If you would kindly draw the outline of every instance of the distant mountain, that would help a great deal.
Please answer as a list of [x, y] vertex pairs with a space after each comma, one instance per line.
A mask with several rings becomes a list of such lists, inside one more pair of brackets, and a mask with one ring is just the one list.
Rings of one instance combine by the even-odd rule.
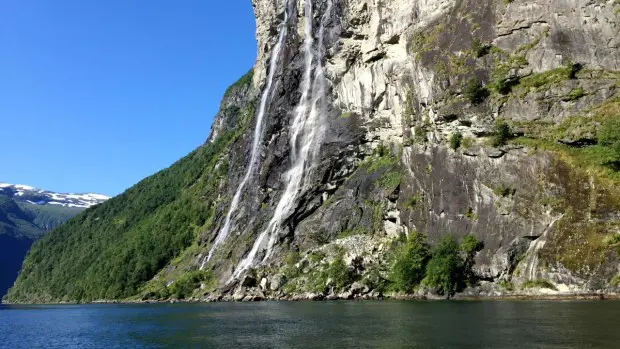
[[5, 183], [0, 183], [0, 195], [4, 195], [12, 198], [19, 202], [28, 203], [36, 205], [56, 205], [66, 207], [70, 207], [87, 208], [96, 204], [101, 203], [110, 198], [104, 195], [91, 193], [81, 194], [72, 194], [58, 193], [39, 189], [24, 185], [16, 185]]
[[109, 197], [98, 194], [71, 194], [57, 193], [39, 189], [25, 185], [16, 185], [5, 183], [0, 183], [0, 295], [4, 294], [14, 281], [21, 266], [24, 258], [32, 243], [47, 232], [76, 215], [88, 207], [104, 202]]

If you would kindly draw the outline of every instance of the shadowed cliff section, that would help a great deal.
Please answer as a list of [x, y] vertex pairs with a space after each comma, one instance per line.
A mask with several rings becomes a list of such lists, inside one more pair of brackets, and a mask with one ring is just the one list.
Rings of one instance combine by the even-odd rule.
[[2, 266], [0, 269], [0, 294], [4, 295], [11, 286], [17, 277], [22, 265], [25, 256], [33, 241], [25, 237], [19, 238], [6, 235], [0, 235], [0, 266]]

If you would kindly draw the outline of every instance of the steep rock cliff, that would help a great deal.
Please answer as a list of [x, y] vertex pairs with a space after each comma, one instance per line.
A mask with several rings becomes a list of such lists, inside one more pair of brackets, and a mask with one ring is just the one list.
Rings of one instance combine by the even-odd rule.
[[[306, 184], [277, 232], [276, 258], [254, 258], [254, 265], [276, 263], [291, 250], [304, 252], [353, 232], [372, 240], [383, 234], [394, 237], [410, 231], [424, 231], [432, 241], [447, 233], [459, 237], [474, 233], [486, 246], [477, 256], [475, 270], [481, 279], [522, 282], [547, 278], [562, 290], [591, 291], [605, 288], [617, 271], [617, 253], [608, 236], [618, 232], [618, 197], [617, 174], [612, 170], [583, 164], [582, 146], [596, 143], [596, 129], [604, 118], [618, 117], [618, 4], [612, 1], [569, 2], [557, 1], [313, 1], [313, 38], [318, 38], [322, 22], [326, 27], [325, 51], [324, 67], [329, 87], [325, 97], [326, 132], [314, 167], [310, 166], [303, 179]], [[267, 53], [285, 16], [285, 3], [296, 16], [289, 16], [289, 30], [276, 87], [268, 115], [263, 160], [256, 186], [264, 190], [246, 195], [259, 199], [238, 211], [236, 233], [252, 242], [268, 221], [286, 183], [281, 177], [291, 156], [286, 140], [294, 103], [287, 107], [278, 104], [298, 100], [300, 77], [303, 71], [305, 11], [303, 2], [254, 1], [258, 19], [259, 58], [255, 83], [259, 85], [267, 74]], [[494, 147], [488, 144], [496, 120], [507, 120], [516, 139], [507, 144]], [[227, 280], [248, 247], [236, 244], [235, 258], [220, 259], [214, 263], [222, 280]], [[450, 137], [457, 132], [467, 141], [457, 150], [450, 149]], [[386, 161], [375, 151], [386, 146], [392, 156]], [[481, 100], [472, 97], [472, 81], [480, 87]], [[260, 201], [265, 212], [251, 213]], [[368, 162], [378, 164], [369, 170]], [[324, 22], [325, 11], [332, 11]]]
[[[319, 37], [322, 22], [326, 28], [325, 51], [324, 69], [328, 84], [325, 113], [326, 130], [317, 160], [305, 173], [304, 186], [278, 229], [275, 254], [255, 257], [253, 266], [278, 264], [289, 251], [308, 251], [343, 236], [360, 234], [370, 240], [415, 231], [425, 232], [433, 242], [445, 233], [460, 237], [474, 233], [486, 246], [476, 257], [475, 271], [482, 280], [525, 282], [545, 278], [564, 291], [592, 291], [606, 288], [617, 271], [617, 248], [606, 241], [618, 231], [618, 199], [617, 172], [583, 160], [584, 145], [596, 143], [596, 130], [603, 119], [618, 117], [618, 4], [612, 1], [569, 2], [553, 1], [313, 1], [313, 38]], [[287, 137], [303, 74], [305, 12], [304, 3], [255, 1], [259, 46], [254, 84], [260, 85], [267, 75], [267, 59], [280, 25], [289, 27], [274, 90], [274, 99], [269, 106], [259, 175], [254, 180], [259, 191], [244, 194], [251, 199], [237, 211], [235, 236], [247, 244], [233, 243], [234, 249], [212, 263], [221, 280], [229, 280], [239, 261], [272, 216], [286, 182], [283, 177], [291, 157]], [[506, 120], [512, 127], [509, 144], [490, 146], [496, 120]], [[465, 139], [459, 149], [450, 149], [450, 138], [457, 132]], [[390, 155], [376, 155], [386, 146]]]

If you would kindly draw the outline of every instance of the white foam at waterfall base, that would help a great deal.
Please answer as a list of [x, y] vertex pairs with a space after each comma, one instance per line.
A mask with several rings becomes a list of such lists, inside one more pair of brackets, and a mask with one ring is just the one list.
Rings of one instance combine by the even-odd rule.
[[288, 10], [285, 0], [285, 14], [283, 23], [282, 23], [278, 40], [272, 52], [266, 86], [261, 97], [256, 123], [249, 164], [245, 174], [236, 191], [225, 219], [223, 227], [219, 232], [207, 256], [203, 261], [200, 267], [201, 271], [212, 257], [214, 250], [227, 238], [231, 228], [233, 215], [236, 211], [244, 189], [248, 181], [255, 169], [257, 164], [259, 149], [263, 136], [263, 120], [271, 94], [274, 77], [278, 66], [279, 58], [283, 43], [287, 34]]
[[[291, 155], [291, 167], [284, 176], [287, 184], [267, 228], [259, 235], [249, 253], [238, 265], [233, 275], [233, 279], [240, 277], [243, 272], [254, 265], [258, 252], [267, 249], [263, 261], [270, 257], [277, 239], [281, 223], [291, 211], [308, 171], [311, 155], [313, 159], [318, 153], [325, 127], [325, 102], [325, 79], [322, 65], [323, 57], [323, 39], [325, 23], [329, 17], [331, 10], [331, 0], [321, 21], [319, 32], [318, 59], [314, 59], [314, 41], [312, 33], [313, 10], [311, 0], [305, 0], [304, 5], [305, 31], [304, 46], [305, 62], [303, 78], [301, 85], [302, 93], [291, 127], [290, 135]], [[314, 80], [310, 81], [314, 70]], [[300, 147], [296, 146], [299, 141]], [[313, 64], [316, 60], [317, 64]]]

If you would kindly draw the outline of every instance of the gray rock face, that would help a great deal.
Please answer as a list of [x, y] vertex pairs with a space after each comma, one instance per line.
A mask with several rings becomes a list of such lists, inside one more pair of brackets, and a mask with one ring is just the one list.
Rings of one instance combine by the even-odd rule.
[[350, 292], [355, 295], [364, 294], [368, 293], [370, 291], [368, 287], [368, 286], [361, 284], [363, 283], [358, 282], [354, 282], [351, 286], [350, 288]]
[[233, 300], [236, 301], [242, 301], [246, 297], [245, 290], [244, 288], [240, 287], [234, 293], [232, 297]]
[[286, 277], [284, 275], [280, 274], [277, 274], [273, 276], [270, 282], [270, 290], [273, 291], [278, 291], [286, 281]]
[[576, 62], [586, 62], [591, 67], [613, 70], [620, 70], [620, 65], [618, 49], [620, 45], [618, 18], [614, 9], [618, 7], [611, 1], [598, 0], [588, 1], [570, 0], [566, 1], [554, 0], [537, 0], [512, 2], [499, 12], [495, 42], [501, 49], [511, 49], [527, 43], [534, 37], [544, 31], [548, 32], [537, 46], [527, 52], [527, 58], [532, 70], [539, 72], [545, 71], [562, 64], [562, 60], [568, 58]]
[[[583, 172], [560, 153], [538, 149], [533, 144], [491, 147], [487, 139], [497, 118], [512, 122], [514, 133], [545, 141], [541, 133], [555, 125], [568, 125], [554, 142], [571, 145], [590, 145], [596, 138], [598, 108], [617, 98], [620, 61], [617, 3], [613, 1], [541, 0], [498, 1], [410, 0], [312, 0], [311, 26], [314, 77], [323, 63], [327, 85], [322, 114], [327, 129], [316, 149], [317, 157], [305, 173], [290, 209], [276, 229], [272, 254], [258, 252], [253, 266], [266, 272], [261, 288], [280, 292], [289, 280], [281, 272], [287, 256], [294, 252], [302, 255], [323, 245], [344, 247], [348, 261], [355, 256], [371, 255], [370, 262], [383, 260], [373, 239], [350, 239], [354, 235], [392, 239], [412, 231], [425, 232], [432, 243], [445, 233], [460, 237], [472, 233], [484, 242], [484, 249], [476, 256], [475, 274], [490, 281], [544, 278], [573, 289], [585, 289], [606, 283], [617, 271], [618, 257], [598, 241], [618, 223], [620, 206], [615, 190], [590, 172]], [[239, 113], [227, 113], [227, 105], [256, 99], [265, 85], [273, 49], [281, 30], [288, 29], [274, 77], [273, 91], [267, 105], [258, 169], [248, 180], [227, 241], [217, 248], [213, 259], [208, 265], [225, 285], [273, 218], [288, 181], [287, 174], [293, 162], [291, 127], [303, 94], [307, 36], [304, 0], [252, 0], [257, 20], [258, 54], [253, 76], [253, 88], [233, 92], [214, 121], [211, 139], [239, 123]], [[203, 233], [201, 248], [207, 251], [220, 230], [230, 202], [248, 164], [253, 125], [228, 152], [228, 181], [221, 191], [221, 203], [210, 230]], [[472, 80], [487, 88], [483, 101], [473, 100], [467, 84]], [[449, 147], [449, 138], [458, 131], [466, 139], [456, 151]], [[351, 294], [361, 293], [357, 284]]]
[[477, 273], [485, 278], [498, 279], [509, 279], [512, 273], [528, 249], [531, 242], [531, 239], [520, 237], [516, 237], [509, 245], [500, 247], [493, 256], [489, 268], [486, 270], [479, 270]]

